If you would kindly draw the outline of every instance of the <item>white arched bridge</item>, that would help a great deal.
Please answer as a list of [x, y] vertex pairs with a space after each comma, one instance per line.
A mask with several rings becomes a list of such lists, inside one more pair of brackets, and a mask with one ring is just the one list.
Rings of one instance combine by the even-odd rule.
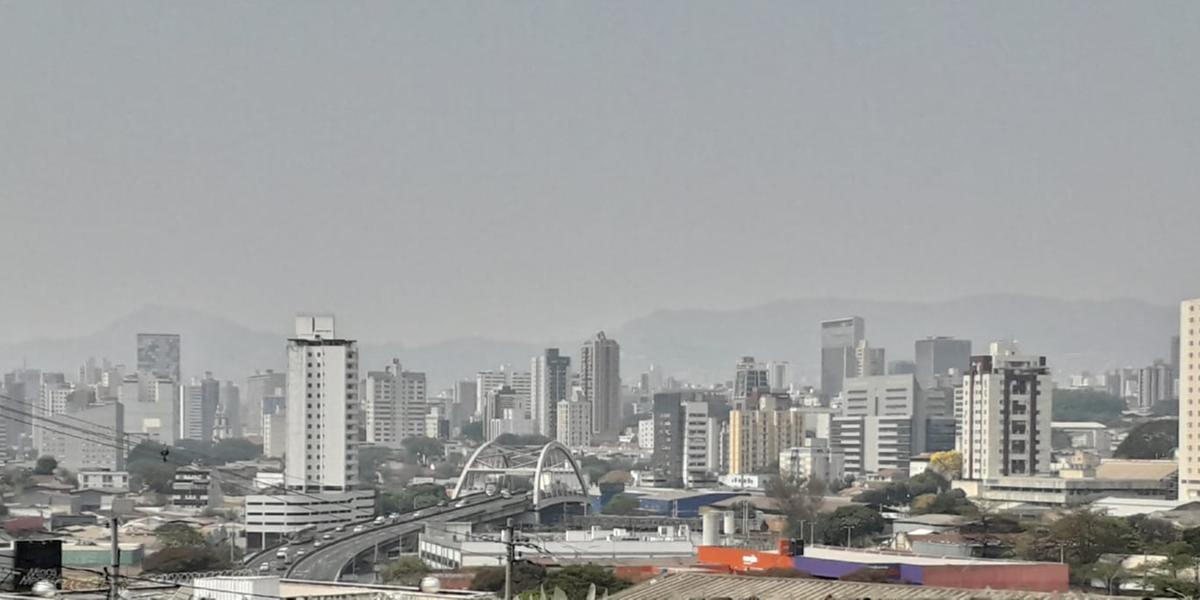
[[477, 492], [494, 493], [499, 490], [511, 493], [531, 492], [532, 510], [538, 511], [553, 505], [568, 503], [586, 504], [588, 485], [576, 461], [568, 448], [555, 440], [543, 445], [505, 445], [493, 440], [482, 444], [465, 463], [452, 495], [452, 500]]

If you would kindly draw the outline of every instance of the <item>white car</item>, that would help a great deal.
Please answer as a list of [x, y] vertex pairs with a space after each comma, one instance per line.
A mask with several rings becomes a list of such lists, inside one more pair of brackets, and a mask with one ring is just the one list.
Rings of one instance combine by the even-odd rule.
[[354, 527], [353, 532], [354, 533], [361, 533], [365, 530], [364, 526], [360, 525]]
[[322, 539], [325, 540], [332, 540], [334, 537], [332, 533], [326, 533], [322, 534]]
[[[314, 540], [313, 545], [314, 548], [318, 548], [322, 546], [323, 544], [324, 543], [320, 540]], [[298, 554], [297, 558], [299, 558], [300, 554]]]
[[269, 562], [264, 562], [260, 564], [259, 571], [262, 572], [269, 572], [271, 569], [271, 563]]
[[333, 530], [336, 532], [344, 532], [345, 530], [345, 526], [343, 525], [339, 525]]

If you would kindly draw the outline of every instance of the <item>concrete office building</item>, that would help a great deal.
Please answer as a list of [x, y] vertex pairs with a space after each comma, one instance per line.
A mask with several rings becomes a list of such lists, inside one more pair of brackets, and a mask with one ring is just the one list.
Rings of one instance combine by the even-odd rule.
[[249, 435], [256, 434], [261, 434], [261, 425], [265, 416], [277, 413], [286, 404], [287, 396], [287, 374], [283, 372], [276, 372], [269, 369], [265, 371], [259, 371], [247, 378], [241, 416], [245, 425], [245, 433]]
[[944, 336], [937, 336], [915, 341], [914, 353], [915, 371], [918, 384], [922, 387], [927, 389], [935, 386], [936, 376], [948, 374], [952, 370], [956, 370], [959, 374], [966, 372], [970, 362], [971, 352], [971, 340], [962, 340]]
[[219, 385], [219, 412], [224, 422], [218, 425], [220, 432], [220, 437], [233, 438], [239, 438], [244, 437], [244, 422], [242, 415], [240, 389], [233, 381], [225, 381]]
[[592, 426], [591, 422], [592, 408], [590, 404], [584, 397], [581, 390], [575, 388], [572, 400], [564, 400], [559, 402], [554, 414], [557, 421], [555, 429], [557, 441], [571, 448], [584, 448], [591, 445], [592, 433]]
[[[859, 341], [854, 348], [853, 371], [848, 370], [846, 377], [868, 377], [886, 375], [886, 356], [885, 349], [871, 347], [866, 339]], [[848, 357], [847, 361], [848, 365], [850, 361]]]
[[40, 416], [36, 421], [39, 425], [35, 430], [39, 431], [37, 450], [39, 455], [49, 455], [55, 457], [59, 466], [70, 471], [95, 470], [122, 471], [125, 465], [125, 450], [116, 448], [123, 445], [125, 430], [123, 408], [119, 402], [104, 404], [88, 404], [86, 395], [77, 395], [55, 415]]
[[773, 361], [768, 364], [768, 372], [770, 388], [773, 391], [787, 390], [792, 383], [791, 378], [790, 364], [786, 361]]
[[1179, 411], [1180, 415], [1178, 437], [1179, 443], [1177, 452], [1179, 469], [1178, 492], [1180, 501], [1191, 501], [1200, 500], [1200, 298], [1182, 301], [1180, 310], [1179, 355]]
[[656, 393], [653, 398], [652, 416], [654, 425], [653, 438], [652, 465], [657, 477], [672, 487], [698, 487], [710, 484], [716, 480], [713, 448], [717, 446], [714, 423], [709, 418], [707, 402], [699, 400], [696, 393], [691, 391]]
[[957, 448], [963, 457], [963, 479], [987, 479], [1006, 476], [1036, 475], [1049, 472], [1051, 461], [1051, 444], [1053, 383], [1044, 356], [1022, 355], [1015, 341], [991, 343], [989, 355], [973, 356], [963, 382], [964, 396], [962, 421], [959, 426]]
[[382, 371], [370, 371], [364, 381], [363, 399], [364, 427], [367, 442], [397, 449], [405, 438], [423, 436], [425, 432], [425, 419], [430, 409], [425, 373], [404, 370], [399, 359], [393, 359], [391, 364]]
[[535, 357], [531, 360], [531, 404], [537, 433], [556, 439], [558, 420], [556, 413], [559, 403], [572, 400], [570, 393], [571, 387], [570, 356], [560, 354], [559, 348], [547, 348], [542, 355]]
[[460, 380], [454, 384], [452, 398], [448, 412], [449, 427], [455, 435], [461, 431], [462, 427], [474, 419], [478, 409], [478, 382], [471, 380]]
[[848, 372], [855, 373], [857, 366], [849, 363], [847, 359], [853, 357], [855, 348], [865, 339], [865, 323], [862, 317], [853, 316], [844, 318], [825, 321], [821, 323], [821, 393], [828, 399], [842, 392], [842, 384]]
[[756, 362], [753, 356], [743, 356], [736, 366], [734, 384], [732, 395], [733, 407], [744, 407], [747, 398], [772, 391], [772, 387], [769, 366]]
[[616, 340], [607, 338], [604, 332], [599, 332], [591, 339], [583, 343], [580, 349], [579, 372], [579, 384], [583, 391], [585, 399], [592, 404], [593, 410], [593, 433], [604, 434], [615, 433], [622, 421], [621, 404], [620, 348]]
[[780, 403], [775, 397], [768, 395], [760, 397], [757, 409], [734, 409], [729, 413], [728, 440], [729, 455], [728, 464], [728, 474], [738, 475], [759, 473], [778, 460], [781, 450], [802, 445], [805, 435], [802, 412], [789, 410], [786, 404]]
[[135, 373], [124, 376], [118, 391], [118, 399], [124, 407], [125, 431], [163, 444], [172, 445], [177, 440], [179, 420], [178, 386], [171, 379], [157, 379], [153, 382], [143, 383], [140, 375]]
[[954, 420], [948, 415], [949, 407], [942, 402], [931, 410], [927, 397], [912, 375], [889, 375], [847, 379], [843, 391], [844, 401], [839, 415], [831, 420], [831, 445], [844, 454], [845, 473], [860, 475], [895, 469], [907, 471], [910, 457], [930, 450], [931, 446], [952, 447]]

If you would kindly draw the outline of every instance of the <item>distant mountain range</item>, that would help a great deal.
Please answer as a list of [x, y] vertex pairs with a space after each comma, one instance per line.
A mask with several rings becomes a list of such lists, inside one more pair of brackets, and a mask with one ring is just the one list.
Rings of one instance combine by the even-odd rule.
[[[750, 308], [729, 310], [662, 310], [605, 330], [622, 344], [622, 373], [630, 382], [653, 362], [670, 375], [705, 383], [731, 378], [734, 365], [742, 355], [791, 362], [796, 379], [815, 384], [819, 367], [819, 321], [853, 314], [865, 317], [870, 345], [887, 348], [887, 360], [912, 359], [914, 340], [930, 335], [949, 335], [973, 340], [977, 353], [994, 339], [1015, 338], [1031, 353], [1045, 354], [1057, 375], [1122, 366], [1139, 366], [1168, 356], [1170, 336], [1178, 332], [1177, 309], [1131, 300], [1075, 301], [1016, 295], [983, 295], [942, 302], [904, 302], [825, 298], [782, 301]], [[256, 369], [284, 368], [286, 332], [263, 332], [194, 310], [149, 305], [115, 321], [100, 331], [78, 338], [33, 340], [0, 345], [0, 368], [6, 371], [24, 364], [47, 370], [74, 372], [89, 355], [132, 364], [137, 332], [170, 332], [182, 334], [183, 371], [189, 376], [212, 370], [217, 378], [241, 381]], [[546, 346], [557, 346], [576, 356], [577, 346], [592, 332], [581, 332], [579, 339], [541, 344], [474, 338], [455, 339], [428, 345], [408, 346], [401, 343], [362, 343], [361, 351], [365, 368], [381, 368], [396, 356], [408, 369], [426, 371], [434, 386], [443, 386], [481, 370], [508, 363], [520, 370], [528, 369], [529, 359]]]

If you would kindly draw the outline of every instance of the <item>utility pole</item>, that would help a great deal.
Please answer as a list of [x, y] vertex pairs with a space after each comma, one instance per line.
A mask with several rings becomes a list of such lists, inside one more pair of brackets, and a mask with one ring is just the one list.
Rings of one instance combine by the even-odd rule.
[[846, 527], [847, 537], [846, 546], [848, 549], [851, 545], [851, 536], [853, 528], [854, 527]]
[[512, 518], [507, 518], [502, 537], [502, 541], [506, 547], [505, 576], [504, 600], [512, 600], [512, 580], [513, 564], [515, 560], [515, 552], [516, 542], [514, 532], [514, 523]]
[[118, 518], [114, 512], [110, 520], [111, 530], [111, 576], [108, 596], [110, 600], [117, 600], [120, 598], [118, 590], [120, 571], [119, 524]]

